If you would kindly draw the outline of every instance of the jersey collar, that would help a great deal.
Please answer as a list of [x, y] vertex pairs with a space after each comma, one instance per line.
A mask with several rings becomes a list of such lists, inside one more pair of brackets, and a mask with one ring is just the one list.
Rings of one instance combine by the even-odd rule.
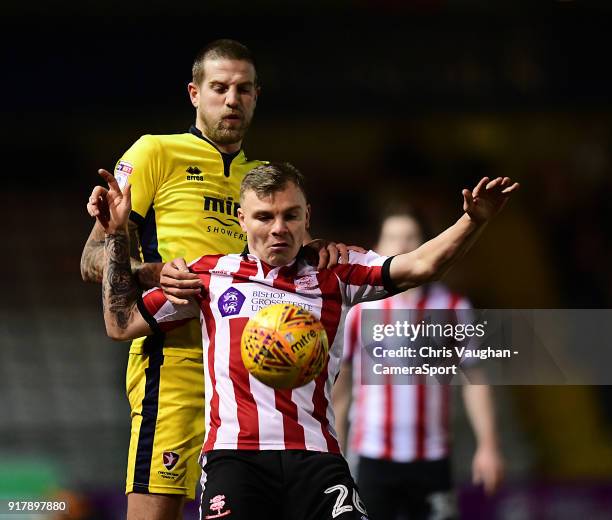
[[224, 158], [228, 158], [230, 161], [239, 155], [242, 149], [232, 153], [225, 153], [220, 150], [219, 149], [216, 144], [206, 137], [195, 125], [191, 125], [188, 132], [203, 140], [209, 144], [217, 150]]
[[224, 153], [209, 139], [194, 125], [191, 125], [189, 132], [190, 133], [201, 139], [210, 145], [221, 155], [223, 163], [225, 177], [230, 177], [230, 169], [232, 161], [238, 156], [242, 154], [242, 159], [246, 160], [243, 153], [243, 150], [241, 149], [233, 153]]
[[[264, 266], [268, 266], [270, 270], [277, 267], [270, 266], [256, 256], [249, 252], [249, 248], [247, 243], [245, 246], [241, 254], [244, 260], [259, 262]], [[301, 246], [294, 260], [285, 266], [276, 266], [279, 267], [289, 267], [293, 265], [297, 262], [306, 261], [308, 256], [307, 251], [303, 246]]]

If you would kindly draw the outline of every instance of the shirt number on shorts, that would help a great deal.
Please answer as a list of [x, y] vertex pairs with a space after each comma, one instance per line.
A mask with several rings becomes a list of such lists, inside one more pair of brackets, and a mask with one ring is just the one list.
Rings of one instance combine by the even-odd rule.
[[[349, 492], [348, 488], [344, 485], [335, 485], [325, 490], [324, 493], [327, 494], [338, 492], [338, 496], [332, 510], [332, 518], [336, 518], [343, 513], [353, 511], [353, 506], [349, 504], [344, 504], [348, 496]], [[353, 489], [352, 500], [354, 506], [361, 514], [367, 515], [367, 512], [358, 494], [356, 489]]]

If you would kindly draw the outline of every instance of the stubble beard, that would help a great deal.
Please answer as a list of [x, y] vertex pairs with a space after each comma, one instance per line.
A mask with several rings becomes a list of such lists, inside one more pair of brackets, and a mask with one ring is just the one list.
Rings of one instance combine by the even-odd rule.
[[243, 119], [238, 127], [230, 127], [225, 120], [221, 119], [211, 123], [211, 122], [203, 118], [204, 132], [205, 135], [216, 144], [225, 145], [229, 145], [238, 143], [242, 141], [250, 125], [250, 119]]

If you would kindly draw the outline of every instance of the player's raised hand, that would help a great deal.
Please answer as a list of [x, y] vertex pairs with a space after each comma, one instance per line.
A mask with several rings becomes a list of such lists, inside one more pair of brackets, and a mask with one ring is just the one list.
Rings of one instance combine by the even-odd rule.
[[198, 275], [190, 272], [183, 258], [178, 258], [164, 264], [160, 276], [160, 285], [167, 299], [172, 303], [176, 305], [185, 305], [189, 303], [191, 298], [201, 292], [202, 288], [202, 283]]
[[103, 168], [97, 171], [108, 184], [108, 189], [101, 187], [96, 187], [93, 191], [88, 203], [87, 208], [90, 215], [95, 217], [102, 226], [107, 234], [113, 234], [118, 230], [126, 227], [131, 209], [131, 187], [128, 182], [122, 192], [114, 176]]
[[103, 223], [104, 228], [109, 218], [108, 211], [107, 196], [108, 190], [101, 186], [95, 186], [87, 202], [87, 211], [90, 216], [95, 217]]
[[520, 185], [516, 182], [513, 183], [509, 177], [498, 177], [492, 180], [484, 176], [472, 191], [465, 189], [462, 192], [464, 200], [463, 209], [470, 217], [474, 221], [478, 223], [484, 223], [501, 211], [512, 194], [518, 190]]

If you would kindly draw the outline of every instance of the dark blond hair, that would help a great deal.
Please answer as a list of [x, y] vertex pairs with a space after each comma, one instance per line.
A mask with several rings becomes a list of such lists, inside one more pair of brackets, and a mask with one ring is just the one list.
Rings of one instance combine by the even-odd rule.
[[246, 191], [252, 190], [256, 193], [258, 197], [264, 197], [283, 190], [290, 181], [306, 196], [304, 177], [299, 170], [289, 163], [282, 163], [272, 162], [266, 164], [260, 165], [249, 171], [242, 181], [240, 189], [240, 200], [242, 201]]
[[[200, 85], [204, 79], [204, 64], [205, 60], [210, 59], [224, 58], [234, 60], [241, 60], [251, 63], [256, 69], [254, 56], [246, 46], [237, 41], [229, 39], [220, 39], [212, 42], [198, 52], [194, 60], [192, 68], [192, 80], [196, 85]], [[257, 75], [255, 75], [255, 84], [257, 84]]]

